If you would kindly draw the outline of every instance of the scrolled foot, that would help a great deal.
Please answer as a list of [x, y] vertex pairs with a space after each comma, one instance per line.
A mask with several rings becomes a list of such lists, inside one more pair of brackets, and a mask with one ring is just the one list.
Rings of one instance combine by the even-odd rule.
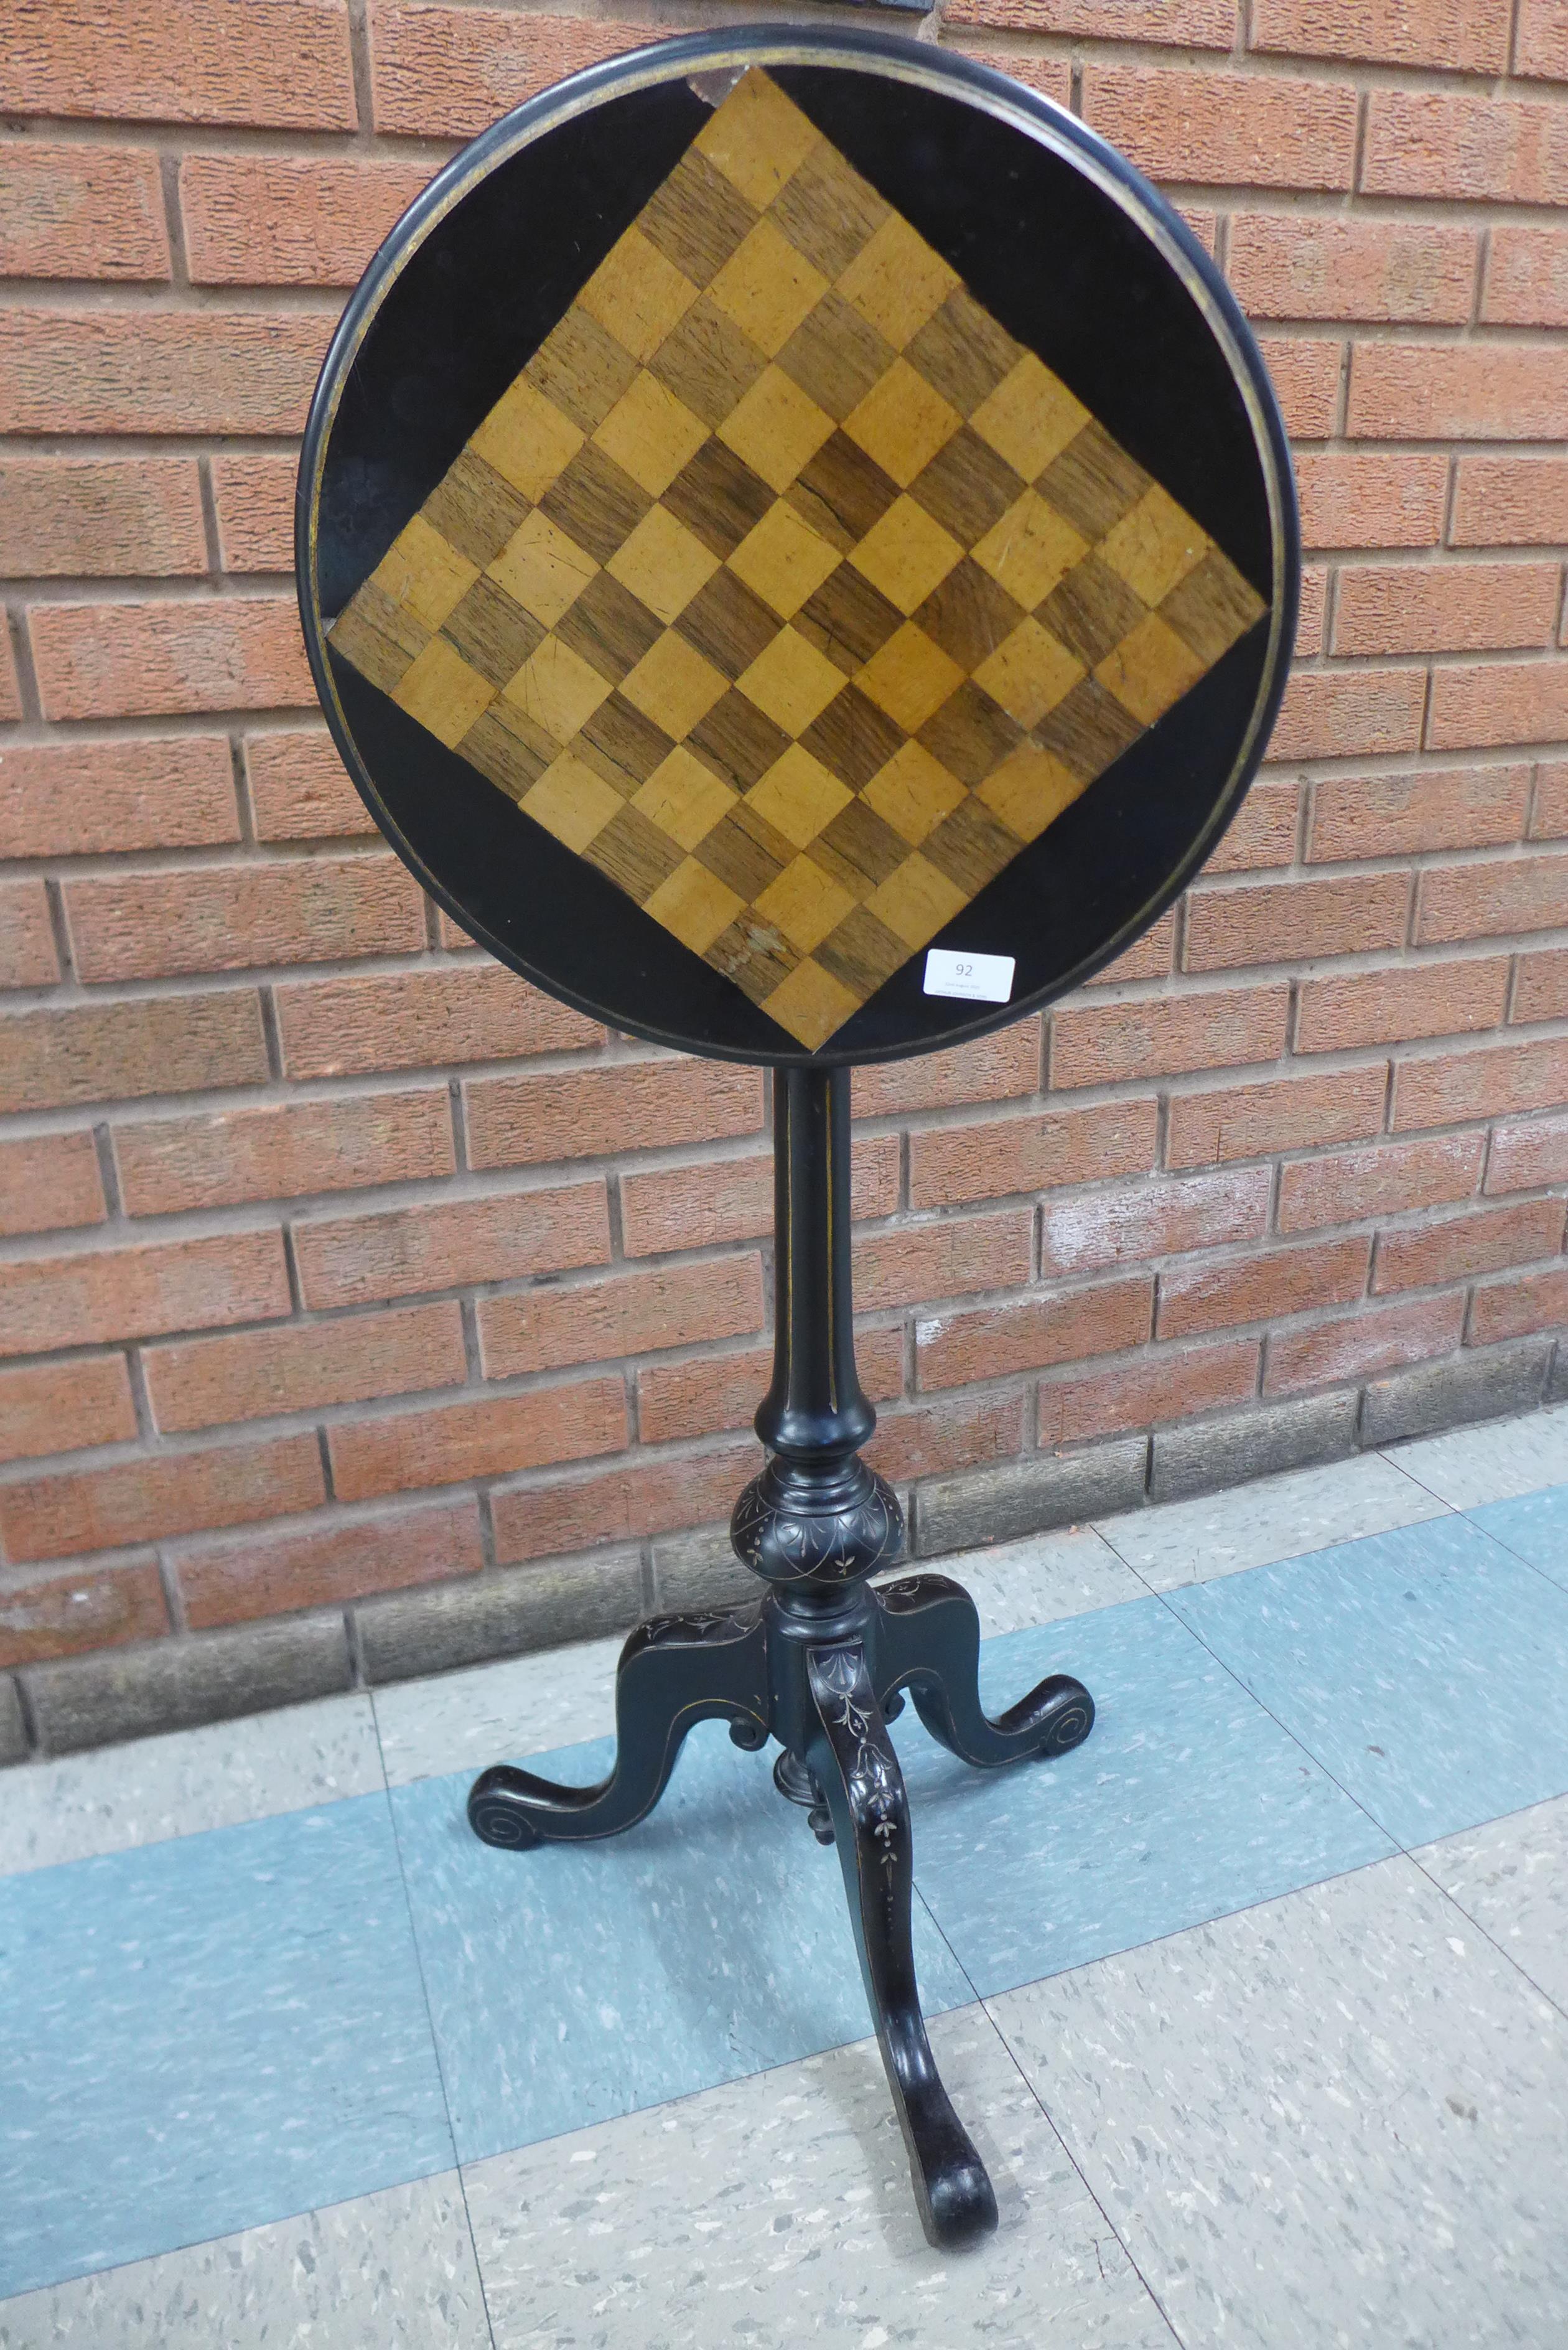
[[979, 1696], [979, 1618], [973, 1602], [961, 1586], [939, 1575], [911, 1576], [878, 1587], [877, 1681], [883, 1691], [908, 1686], [919, 1717], [931, 1735], [960, 1758], [978, 1767], [995, 1767], [1028, 1759], [1051, 1759], [1068, 1752], [1087, 1739], [1095, 1720], [1095, 1701], [1082, 1683], [1067, 1674], [1052, 1675], [994, 1721], [984, 1713]]
[[808, 1745], [808, 1762], [831, 1813], [870, 2010], [909, 2160], [916, 2199], [927, 2238], [940, 2250], [962, 2250], [996, 2228], [998, 2216], [994, 2194], [981, 2158], [951, 2105], [934, 2063], [919, 2000], [912, 1951], [912, 1848], [907, 1794], [859, 1641], [808, 1649], [806, 1672], [816, 1722]]
[[545, 1842], [575, 1842], [614, 1835], [645, 1816], [663, 1792], [684, 1736], [701, 1719], [728, 1718], [735, 1742], [756, 1749], [770, 1734], [765, 1632], [758, 1609], [729, 1614], [664, 1617], [642, 1625], [628, 1637], [618, 1668], [616, 1695], [618, 1749], [614, 1770], [597, 1785], [576, 1787], [547, 1781], [514, 1765], [497, 1764], [481, 1773], [469, 1794], [469, 1823], [481, 1840], [497, 1848], [524, 1851]]

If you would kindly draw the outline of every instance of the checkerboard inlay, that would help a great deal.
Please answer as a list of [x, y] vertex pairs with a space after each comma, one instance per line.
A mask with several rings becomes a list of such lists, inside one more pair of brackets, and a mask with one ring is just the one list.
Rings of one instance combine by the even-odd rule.
[[864, 181], [766, 74], [753, 69], [734, 88], [331, 628], [337, 652], [809, 1048], [819, 1046], [1216, 662], [1266, 608], [1226, 556], [1036, 357], [1010, 338], [919, 234]]

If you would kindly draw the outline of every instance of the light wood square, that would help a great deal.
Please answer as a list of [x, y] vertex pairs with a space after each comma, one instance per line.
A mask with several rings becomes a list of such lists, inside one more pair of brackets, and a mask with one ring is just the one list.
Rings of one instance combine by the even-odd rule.
[[1075, 775], [1049, 752], [1025, 743], [1018, 747], [978, 788], [977, 795], [1023, 843], [1030, 843], [1087, 787], [1084, 779]]
[[915, 852], [867, 900], [867, 910], [913, 950], [923, 946], [968, 903], [968, 894], [922, 856]]
[[645, 902], [645, 910], [692, 951], [700, 954], [705, 951], [744, 908], [744, 900], [695, 859], [689, 856]]
[[925, 325], [961, 281], [910, 224], [895, 213], [888, 215], [838, 279], [837, 288], [896, 349], [901, 348]]
[[495, 688], [472, 667], [442, 638], [435, 637], [405, 672], [390, 697], [447, 747], [455, 747], [494, 697]]
[[1107, 533], [1096, 551], [1147, 606], [1157, 605], [1207, 556], [1211, 543], [1200, 527], [1163, 488], [1155, 483]]
[[1032, 488], [1023, 494], [972, 550], [976, 561], [1028, 611], [1043, 600], [1087, 550], [1088, 543], [1074, 526]]
[[554, 626], [600, 568], [594, 558], [537, 509], [527, 515], [487, 572], [516, 603], [545, 627]]
[[658, 497], [708, 438], [708, 427], [655, 377], [641, 370], [593, 435], [594, 441], [642, 488]]
[[964, 671], [912, 621], [905, 623], [871, 658], [856, 678], [856, 684], [912, 735], [963, 681]]
[[793, 506], [781, 501], [770, 507], [729, 558], [730, 568], [784, 619], [792, 617], [842, 560], [837, 550], [810, 526]]
[[859, 1006], [857, 996], [809, 956], [797, 966], [763, 1002], [762, 1009], [810, 1050], [814, 1050], [833, 1035]]
[[740, 689], [758, 708], [793, 736], [802, 733], [842, 688], [845, 681], [838, 668], [793, 629], [784, 627], [737, 681]]
[[595, 669], [553, 634], [545, 639], [504, 689], [504, 699], [560, 745], [566, 744], [613, 689]]
[[854, 909], [855, 899], [824, 869], [805, 855], [795, 858], [754, 901], [755, 913], [777, 929], [803, 954], [808, 953]]
[[749, 234], [709, 285], [709, 296], [771, 359], [828, 289], [828, 281], [765, 216]]
[[1031, 728], [1064, 698], [1085, 673], [1083, 664], [1033, 618], [1026, 618], [974, 672], [975, 679], [1023, 727]]
[[1033, 481], [1062, 451], [1088, 420], [1090, 412], [1033, 353], [1026, 353], [975, 410], [971, 420], [975, 431], [1027, 481]]
[[1096, 668], [1095, 675], [1127, 710], [1146, 724], [1151, 724], [1204, 673], [1205, 662], [1155, 613], [1150, 613]]
[[433, 633], [450, 615], [479, 575], [478, 569], [447, 542], [421, 514], [416, 514], [401, 531], [371, 576], [379, 588], [425, 629]]
[[798, 743], [794, 743], [745, 795], [747, 805], [795, 847], [805, 847], [848, 803], [853, 794]]
[[594, 318], [627, 351], [646, 365], [695, 299], [700, 290], [634, 226], [628, 229], [577, 296], [576, 305]]
[[517, 378], [472, 436], [468, 446], [534, 503], [545, 494], [583, 443], [584, 434], [524, 376]]
[[865, 786], [862, 796], [899, 836], [912, 845], [917, 845], [967, 796], [967, 788], [918, 743], [907, 742]]
[[679, 741], [691, 732], [729, 689], [729, 680], [682, 638], [670, 629], [659, 639], [622, 682], [619, 691], [668, 734]]
[[672, 622], [719, 567], [720, 559], [661, 504], [654, 505], [607, 562], [608, 572], [665, 622]]
[[775, 493], [786, 489], [835, 430], [833, 420], [777, 366], [770, 364], [751, 386], [728, 417], [716, 428], [717, 437], [747, 463]]
[[569, 752], [555, 761], [520, 802], [525, 812], [569, 848], [581, 853], [625, 804], [609, 785]]
[[763, 71], [754, 68], [735, 87], [698, 135], [694, 147], [759, 211], [764, 210], [821, 138], [815, 129]]
[[901, 494], [865, 536], [849, 557], [855, 567], [906, 615], [911, 614], [962, 556], [962, 547], [908, 494]]
[[683, 848], [692, 850], [736, 804], [737, 794], [685, 748], [678, 743], [633, 797], [630, 805]]
[[901, 488], [908, 486], [963, 422], [958, 411], [906, 360], [898, 359], [846, 419], [844, 429]]

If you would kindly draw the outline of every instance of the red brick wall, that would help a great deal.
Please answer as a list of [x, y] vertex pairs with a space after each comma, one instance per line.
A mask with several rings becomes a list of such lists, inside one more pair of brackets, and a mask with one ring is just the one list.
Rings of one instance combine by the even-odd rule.
[[[662, 1539], [722, 1518], [753, 1455], [744, 1428], [765, 1376], [766, 1103], [757, 1073], [660, 1056], [538, 996], [464, 946], [370, 834], [314, 713], [286, 573], [296, 435], [345, 286], [451, 146], [558, 74], [641, 36], [641, 26], [417, 0], [5, 0], [0, 168], [0, 518], [11, 640], [0, 680], [0, 1753], [80, 1741], [611, 1622], [698, 1584], [714, 1550]], [[1551, 1353], [1568, 1310], [1568, 10], [1543, 0], [949, 1], [940, 36], [1068, 102], [1172, 191], [1259, 323], [1297, 444], [1310, 567], [1300, 660], [1262, 779], [1202, 883], [1101, 985], [969, 1051], [864, 1074], [857, 1177], [866, 1378], [884, 1411], [875, 1457], [915, 1495], [925, 1545], [1192, 1482], [1191, 1420], [1208, 1461], [1258, 1465], [1568, 1388]]]

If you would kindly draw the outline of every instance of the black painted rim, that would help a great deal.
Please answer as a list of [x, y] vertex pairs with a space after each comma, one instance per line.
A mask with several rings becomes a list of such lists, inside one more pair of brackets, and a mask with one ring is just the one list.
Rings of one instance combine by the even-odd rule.
[[[510, 111], [446, 163], [391, 229], [354, 291], [325, 356], [306, 418], [296, 496], [296, 584], [305, 642], [317, 693], [337, 752], [379, 827], [426, 892], [501, 963], [593, 1019], [655, 1044], [701, 1056], [780, 1066], [888, 1061], [946, 1050], [996, 1031], [1071, 993], [1119, 956], [1166, 911], [1206, 862], [1236, 814], [1263, 755], [1288, 679], [1300, 592], [1300, 526], [1284, 421], [1258, 344], [1220, 272], [1177, 212], [1124, 156], [1057, 103], [971, 58], [877, 28], [755, 26], [683, 35], [609, 58], [570, 77]], [[337, 411], [360, 348], [390, 289], [430, 234], [496, 165], [551, 130], [603, 102], [660, 83], [758, 65], [824, 67], [877, 74], [972, 105], [1071, 161], [1139, 225], [1183, 283], [1227, 360], [1247, 411], [1269, 506], [1272, 562], [1268, 648], [1247, 729], [1210, 818], [1141, 909], [1057, 980], [1002, 1005], [978, 1008], [940, 1033], [870, 1047], [740, 1051], [691, 1036], [596, 1001], [531, 964], [477, 920], [404, 835], [384, 803], [342, 709], [327, 654], [317, 589], [317, 537], [320, 488]]]

